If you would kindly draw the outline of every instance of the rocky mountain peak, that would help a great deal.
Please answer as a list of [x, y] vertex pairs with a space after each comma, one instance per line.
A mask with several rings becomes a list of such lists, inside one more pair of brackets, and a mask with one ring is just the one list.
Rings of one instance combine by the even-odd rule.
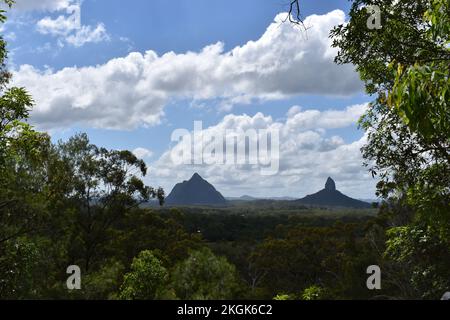
[[192, 181], [193, 180], [203, 180], [203, 179], [198, 173], [194, 173], [190, 180]]
[[223, 206], [227, 204], [226, 200], [209, 182], [205, 180], [196, 172], [190, 179], [189, 181], [184, 181], [176, 185], [166, 199], [166, 205], [200, 205]]
[[336, 185], [334, 181], [331, 177], [328, 177], [327, 182], [326, 180], [325, 188], [326, 190], [335, 191], [336, 189]]

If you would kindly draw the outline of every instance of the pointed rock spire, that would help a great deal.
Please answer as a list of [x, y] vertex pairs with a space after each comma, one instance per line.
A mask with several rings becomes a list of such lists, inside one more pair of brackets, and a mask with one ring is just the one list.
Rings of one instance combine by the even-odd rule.
[[343, 194], [336, 189], [336, 185], [333, 179], [329, 177], [326, 182], [325, 188], [315, 193], [298, 200], [296, 202], [308, 205], [317, 206], [349, 207], [350, 208], [369, 208], [372, 206], [370, 204], [356, 199], [351, 198]]
[[198, 173], [194, 173], [194, 174], [191, 178], [190, 180], [203, 180], [203, 179]]
[[330, 177], [328, 177], [328, 178], [325, 185], [325, 189], [327, 190], [334, 191], [336, 190], [336, 186], [334, 180]]

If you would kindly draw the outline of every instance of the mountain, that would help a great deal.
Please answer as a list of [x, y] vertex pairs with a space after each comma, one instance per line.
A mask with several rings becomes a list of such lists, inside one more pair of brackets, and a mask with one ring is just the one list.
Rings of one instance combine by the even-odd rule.
[[336, 190], [336, 185], [333, 179], [328, 178], [325, 185], [325, 188], [314, 194], [305, 197], [295, 201], [298, 203], [309, 205], [320, 206], [335, 206], [339, 207], [360, 208], [371, 208], [371, 205], [369, 203], [354, 199], [347, 196]]
[[284, 201], [291, 201], [296, 199], [292, 197], [254, 197], [246, 195], [239, 197], [226, 197], [227, 200], [232, 201], [256, 201], [265, 200]]
[[259, 200], [259, 198], [254, 197], [246, 195], [239, 197], [226, 197], [227, 200], [232, 201], [252, 201]]
[[226, 199], [209, 183], [205, 180], [196, 172], [189, 181], [183, 181], [182, 183], [178, 183], [167, 197], [165, 203], [168, 205], [196, 205], [219, 206], [223, 206], [227, 204]]

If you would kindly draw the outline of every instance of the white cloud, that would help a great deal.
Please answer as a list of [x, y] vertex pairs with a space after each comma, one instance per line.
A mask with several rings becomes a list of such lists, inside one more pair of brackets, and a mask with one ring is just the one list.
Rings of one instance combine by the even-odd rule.
[[49, 34], [59, 38], [60, 43], [65, 42], [76, 47], [80, 47], [87, 43], [96, 43], [109, 40], [109, 36], [103, 23], [100, 23], [95, 27], [87, 25], [82, 25], [81, 20], [81, 2], [73, 2], [73, 3], [64, 8], [66, 14], [60, 15], [56, 18], [46, 17], [37, 22], [37, 30], [42, 34]]
[[165, 93], [151, 90], [139, 85], [145, 65], [143, 56], [139, 54], [131, 54], [127, 58], [111, 60], [104, 66], [83, 68], [66, 68], [55, 73], [50, 70], [41, 72], [30, 66], [22, 66], [15, 76], [15, 84], [26, 87], [32, 94], [36, 102], [36, 106], [33, 110], [32, 120], [42, 128], [46, 129], [67, 127], [79, 123], [87, 124], [93, 127], [123, 129], [132, 128], [139, 124], [157, 125], [163, 115], [163, 110], [167, 97]]
[[104, 41], [108, 41], [110, 39], [106, 31], [104, 24], [100, 23], [94, 28], [90, 26], [81, 26], [81, 28], [77, 30], [77, 32], [71, 35], [66, 38], [66, 42], [76, 47], [80, 47], [87, 43], [96, 43]]
[[45, 34], [49, 34], [55, 36], [68, 36], [72, 32], [76, 30], [81, 28], [80, 5], [73, 5], [66, 8], [67, 15], [61, 15], [54, 19], [46, 17], [37, 22], [37, 29], [39, 33]]
[[145, 148], [140, 147], [135, 149], [132, 152], [137, 158], [142, 159], [147, 159], [152, 157], [153, 156], [153, 152]]
[[81, 21], [81, 12], [82, 0], [17, 0], [13, 7], [12, 11], [20, 15], [28, 12], [49, 13], [53, 16], [46, 16], [40, 19], [36, 25], [36, 29], [39, 33], [56, 37], [60, 45], [68, 44], [76, 47], [80, 47], [87, 43], [96, 43], [109, 40], [110, 38], [103, 23], [99, 23], [95, 26], [87, 25], [83, 25]]
[[[269, 176], [262, 176], [259, 167], [250, 165], [221, 164], [205, 165], [193, 165], [175, 164], [172, 160], [172, 151], [182, 147], [182, 142], [175, 144], [150, 166], [149, 184], [163, 185], [169, 193], [175, 183], [188, 179], [194, 172], [198, 172], [212, 183], [227, 196], [237, 196], [245, 194], [256, 196], [287, 196], [302, 197], [322, 189], [328, 176], [333, 177], [338, 185], [338, 189], [351, 196], [359, 198], [374, 198], [375, 182], [362, 165], [363, 161], [361, 156], [360, 149], [366, 142], [365, 136], [355, 141], [347, 143], [339, 136], [331, 136], [327, 133], [329, 129], [341, 129], [353, 126], [366, 109], [368, 105], [355, 105], [340, 111], [336, 110], [323, 111], [315, 110], [298, 111], [294, 114], [289, 115], [285, 121], [280, 122], [275, 121], [269, 116], [259, 113], [253, 116], [231, 114], [226, 116], [216, 125], [204, 129], [202, 133], [206, 135], [213, 135], [218, 132], [247, 130], [251, 128], [255, 129], [280, 130], [280, 169], [277, 175]], [[295, 118], [303, 118], [301, 124], [297, 122]], [[311, 113], [319, 115], [316, 117], [309, 117]]]
[[[352, 65], [338, 66], [332, 60], [337, 51], [330, 47], [331, 41], [328, 37], [330, 28], [345, 21], [345, 14], [338, 9], [325, 15], [307, 17], [304, 22], [310, 27], [307, 36], [289, 23], [280, 23], [286, 14], [279, 14], [259, 40], [251, 41], [225, 53], [223, 43], [213, 44], [198, 52], [179, 54], [172, 52], [159, 56], [152, 50], [145, 53], [130, 53], [127, 57], [114, 59], [102, 65], [80, 68], [74, 67], [56, 71], [47, 70], [41, 71], [29, 66], [21, 66], [15, 74], [15, 84], [26, 87], [31, 92], [37, 103], [32, 119], [44, 128], [52, 128], [82, 123], [96, 127], [129, 129], [144, 125], [153, 125], [159, 123], [166, 103], [171, 99], [189, 99], [202, 102], [218, 98], [222, 110], [230, 110], [234, 103], [249, 103], [257, 99], [279, 99], [304, 94], [337, 95], [350, 95], [361, 91], [363, 87]], [[68, 38], [74, 45], [82, 44], [87, 37], [74, 35]], [[90, 40], [99, 38], [103, 31], [89, 29], [87, 34], [97, 34]], [[64, 28], [55, 32], [65, 33]], [[50, 20], [44, 24], [51, 27]], [[72, 28], [69, 22], [66, 29]]]
[[289, 127], [299, 127], [305, 129], [322, 128], [329, 129], [346, 127], [355, 123], [355, 119], [357, 120], [363, 113], [366, 108], [366, 105], [355, 105], [346, 108], [345, 111], [338, 111], [334, 110], [323, 112], [316, 110], [310, 110], [302, 111], [295, 106], [289, 110], [288, 114], [289, 118], [288, 123]]

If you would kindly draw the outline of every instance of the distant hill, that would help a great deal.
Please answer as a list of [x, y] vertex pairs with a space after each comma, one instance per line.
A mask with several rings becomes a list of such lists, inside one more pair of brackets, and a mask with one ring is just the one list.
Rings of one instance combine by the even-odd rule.
[[339, 207], [360, 208], [362, 209], [367, 208], [371, 208], [371, 204], [366, 202], [351, 198], [341, 193], [340, 191], [336, 190], [336, 185], [333, 179], [328, 178], [324, 189], [316, 193], [294, 201], [297, 203], [308, 205], [319, 206], [332, 206]]
[[259, 200], [259, 198], [254, 197], [246, 195], [239, 197], [226, 197], [227, 200], [232, 201], [252, 201]]
[[226, 199], [209, 183], [205, 180], [196, 172], [189, 181], [185, 181], [177, 184], [166, 198], [165, 203], [168, 205], [195, 205], [218, 206], [223, 206], [227, 205]]
[[284, 201], [288, 201], [295, 200], [295, 198], [289, 197], [254, 197], [246, 195], [239, 197], [226, 197], [227, 200], [232, 201], [252, 201], [267, 200]]

